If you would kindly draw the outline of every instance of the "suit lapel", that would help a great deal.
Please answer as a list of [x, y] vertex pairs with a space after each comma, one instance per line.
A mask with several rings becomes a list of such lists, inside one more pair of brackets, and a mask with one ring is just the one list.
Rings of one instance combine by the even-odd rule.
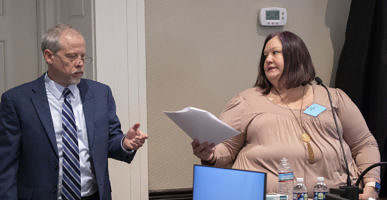
[[32, 90], [34, 94], [32, 95], [31, 100], [38, 114], [38, 116], [46, 132], [47, 136], [48, 137], [52, 147], [54, 150], [57, 156], [58, 156], [58, 152], [56, 139], [50, 110], [46, 92], [46, 88], [44, 82], [44, 78], [45, 74], [35, 81], [35, 85], [33, 86]]
[[83, 111], [84, 113], [87, 131], [89, 147], [89, 150], [92, 151], [94, 144], [95, 133], [94, 128], [94, 111], [95, 109], [94, 96], [91, 90], [90, 89], [88, 84], [86, 80], [82, 79], [80, 83], [79, 82], [78, 87], [80, 91], [81, 99], [83, 107]]

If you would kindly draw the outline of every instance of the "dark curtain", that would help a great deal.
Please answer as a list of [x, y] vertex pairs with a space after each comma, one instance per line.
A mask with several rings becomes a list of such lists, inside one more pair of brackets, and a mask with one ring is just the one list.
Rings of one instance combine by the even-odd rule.
[[[382, 157], [382, 161], [387, 161], [387, 152], [386, 148], [387, 144], [387, 47], [387, 0], [352, 0], [347, 25], [345, 42], [341, 54], [335, 82], [335, 86], [344, 90], [358, 106], [367, 122], [368, 126], [378, 142]], [[382, 170], [382, 191], [381, 196], [387, 197], [387, 171], [385, 166]]]

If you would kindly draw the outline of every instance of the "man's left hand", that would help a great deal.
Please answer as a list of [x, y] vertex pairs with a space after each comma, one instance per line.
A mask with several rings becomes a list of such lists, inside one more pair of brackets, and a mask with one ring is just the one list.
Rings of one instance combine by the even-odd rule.
[[128, 150], [136, 150], [140, 148], [145, 142], [145, 141], [148, 137], [148, 135], [144, 133], [143, 133], [139, 130], [140, 124], [141, 123], [136, 123], [127, 133], [123, 141], [123, 147]]

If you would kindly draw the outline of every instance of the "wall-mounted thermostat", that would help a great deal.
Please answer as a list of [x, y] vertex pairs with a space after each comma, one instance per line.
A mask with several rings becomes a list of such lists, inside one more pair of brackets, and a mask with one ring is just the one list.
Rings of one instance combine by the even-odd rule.
[[262, 8], [260, 11], [260, 22], [261, 26], [283, 26], [286, 24], [287, 18], [287, 12], [285, 8], [274, 7], [270, 7], [268, 8]]

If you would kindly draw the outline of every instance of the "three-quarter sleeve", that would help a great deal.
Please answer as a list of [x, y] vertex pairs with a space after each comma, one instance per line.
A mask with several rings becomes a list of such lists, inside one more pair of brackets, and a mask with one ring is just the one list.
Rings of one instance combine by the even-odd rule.
[[230, 100], [226, 105], [225, 109], [220, 115], [220, 119], [232, 127], [240, 132], [240, 134], [231, 138], [226, 140], [215, 147], [215, 166], [220, 167], [230, 167], [241, 149], [244, 145], [246, 137], [246, 131], [248, 124], [251, 119], [253, 115], [248, 112], [248, 104], [246, 100], [242, 97], [238, 95]]
[[[345, 141], [349, 146], [351, 150], [352, 156], [355, 160], [357, 166], [360, 172], [364, 171], [366, 168], [375, 163], [380, 162], [380, 155], [377, 143], [374, 137], [370, 132], [366, 123], [361, 113], [357, 107], [347, 95], [341, 90], [337, 88], [337, 113], [342, 125], [343, 131], [343, 137]], [[367, 173], [364, 180], [366, 182], [372, 181], [376, 181], [380, 182], [380, 169], [381, 168], [377, 167]]]

